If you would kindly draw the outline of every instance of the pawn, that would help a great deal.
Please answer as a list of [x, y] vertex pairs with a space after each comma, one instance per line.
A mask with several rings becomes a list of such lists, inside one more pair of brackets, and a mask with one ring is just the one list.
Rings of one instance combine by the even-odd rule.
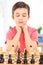
[[0, 54], [0, 63], [4, 63], [4, 59], [3, 54]]
[[43, 55], [40, 55], [39, 64], [43, 64]]
[[12, 61], [11, 54], [9, 54], [8, 64], [12, 64]]
[[35, 63], [34, 55], [32, 53], [32, 57], [30, 63], [33, 64]]
[[20, 53], [20, 47], [18, 50], [18, 55], [16, 63], [19, 64], [21, 64]]
[[27, 50], [25, 48], [24, 55], [23, 64], [28, 64], [27, 55]]

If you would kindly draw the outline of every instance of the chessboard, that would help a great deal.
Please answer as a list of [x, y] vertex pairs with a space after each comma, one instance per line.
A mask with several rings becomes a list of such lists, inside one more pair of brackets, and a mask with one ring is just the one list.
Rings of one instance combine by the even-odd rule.
[[37, 48], [36, 51], [33, 53], [31, 50], [29, 54], [25, 48], [24, 52], [21, 52], [20, 48], [18, 48], [18, 50], [15, 54], [14, 50], [11, 52], [10, 53], [8, 49], [4, 52], [2, 51], [2, 47], [0, 47], [0, 65], [9, 65], [7, 64], [12, 65], [18, 65], [16, 64], [22, 65], [26, 64], [27, 65], [41, 65], [42, 64], [43, 65], [43, 53], [40, 54]]
[[[18, 64], [21, 65], [43, 65], [43, 64]], [[8, 64], [0, 63], [0, 65], [19, 65], [17, 64]]]

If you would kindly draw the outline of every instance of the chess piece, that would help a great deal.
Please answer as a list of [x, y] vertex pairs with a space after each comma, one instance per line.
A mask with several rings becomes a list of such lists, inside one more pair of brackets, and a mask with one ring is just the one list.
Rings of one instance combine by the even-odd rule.
[[11, 53], [14, 54], [14, 44], [12, 44], [12, 46]]
[[43, 64], [43, 55], [40, 55], [39, 64]]
[[29, 57], [31, 57], [33, 52], [32, 44], [31, 46], [30, 44], [29, 51]]
[[32, 45], [29, 46], [32, 47]]
[[35, 63], [34, 55], [32, 53], [32, 57], [30, 63], [33, 64]]
[[0, 51], [2, 51], [2, 47], [0, 47]]
[[0, 63], [4, 63], [4, 59], [3, 54], [0, 54]]
[[14, 45], [11, 46], [14, 47]]
[[27, 50], [25, 48], [24, 55], [23, 64], [28, 64], [27, 55]]
[[2, 47], [0, 47], [0, 54], [2, 54]]
[[21, 64], [20, 53], [20, 47], [18, 50], [18, 55], [16, 63], [19, 64]]
[[9, 54], [8, 64], [12, 64], [12, 61], [11, 54]]

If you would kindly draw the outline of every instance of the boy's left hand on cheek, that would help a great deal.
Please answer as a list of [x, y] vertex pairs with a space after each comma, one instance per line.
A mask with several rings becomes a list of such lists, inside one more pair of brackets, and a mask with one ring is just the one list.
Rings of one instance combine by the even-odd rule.
[[27, 27], [26, 23], [23, 27], [23, 32], [26, 32], [27, 31]]

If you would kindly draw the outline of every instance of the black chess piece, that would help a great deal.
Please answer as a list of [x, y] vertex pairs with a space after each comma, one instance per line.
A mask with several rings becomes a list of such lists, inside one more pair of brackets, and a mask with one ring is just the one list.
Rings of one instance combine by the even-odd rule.
[[32, 53], [32, 57], [30, 63], [33, 64], [35, 63], [34, 55]]
[[25, 48], [24, 55], [23, 64], [28, 64], [27, 55], [27, 50]]
[[32, 45], [29, 46], [32, 47]]
[[20, 53], [20, 47], [18, 50], [18, 55], [16, 63], [19, 64], [21, 64]]
[[39, 64], [43, 64], [43, 55], [42, 54], [40, 55]]
[[14, 45], [11, 46], [14, 47]]
[[0, 63], [4, 63], [4, 55], [2, 54], [0, 54]]
[[11, 54], [9, 54], [8, 64], [12, 64], [12, 61]]

